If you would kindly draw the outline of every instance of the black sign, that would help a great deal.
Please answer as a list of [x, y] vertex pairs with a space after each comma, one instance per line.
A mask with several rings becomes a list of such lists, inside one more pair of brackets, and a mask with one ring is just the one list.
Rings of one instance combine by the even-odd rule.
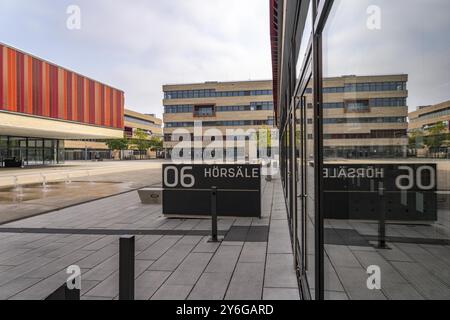
[[324, 212], [325, 218], [336, 219], [377, 220], [382, 210], [385, 212], [387, 221], [437, 221], [437, 183], [436, 164], [420, 164], [400, 163], [396, 164], [324, 164]]
[[181, 165], [169, 164], [164, 164], [163, 169], [163, 214], [169, 215], [208, 216], [211, 214], [211, 191], [212, 187], [217, 187], [218, 191], [217, 196], [217, 212], [218, 216], [254, 217], [261, 217], [261, 165], [246, 165], [230, 164], [211, 165], [185, 164]]

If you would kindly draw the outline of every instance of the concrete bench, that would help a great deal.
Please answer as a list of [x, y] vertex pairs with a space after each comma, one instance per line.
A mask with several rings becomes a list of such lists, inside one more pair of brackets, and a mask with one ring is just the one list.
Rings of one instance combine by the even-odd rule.
[[163, 190], [162, 188], [143, 188], [145, 189], [138, 190], [138, 193], [142, 204], [156, 204], [160, 205], [162, 204]]

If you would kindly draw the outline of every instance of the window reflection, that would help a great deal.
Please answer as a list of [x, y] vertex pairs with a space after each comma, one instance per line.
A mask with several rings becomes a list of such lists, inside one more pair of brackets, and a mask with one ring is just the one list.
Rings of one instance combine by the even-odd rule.
[[[323, 34], [324, 163], [325, 267], [325, 297], [329, 299], [450, 299], [450, 155], [449, 116], [450, 100], [450, 42], [441, 36], [450, 32], [450, 22], [446, 13], [450, 12], [450, 3], [444, 0], [428, 1], [386, 1], [347, 0], [335, 1]], [[381, 267], [382, 290], [370, 290], [367, 286], [367, 268], [372, 265]], [[368, 9], [376, 5], [378, 16]]]

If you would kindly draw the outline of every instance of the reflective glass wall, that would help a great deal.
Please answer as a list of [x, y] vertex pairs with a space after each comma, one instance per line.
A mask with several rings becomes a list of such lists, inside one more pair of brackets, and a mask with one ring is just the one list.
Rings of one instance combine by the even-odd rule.
[[0, 167], [7, 167], [11, 166], [15, 167], [20, 166], [30, 166], [56, 164], [64, 162], [64, 141], [60, 140], [36, 138], [5, 136], [0, 136]]
[[[281, 137], [281, 171], [299, 279], [306, 299], [450, 299], [450, 115], [450, 43], [447, 36], [450, 32], [450, 2], [443, 0], [379, 0], [375, 1], [355, 0], [283, 2], [278, 8], [278, 21], [284, 20], [285, 26], [276, 39], [284, 39], [279, 44], [272, 42], [282, 58], [274, 61], [280, 65], [273, 77], [279, 87], [277, 104]], [[314, 26], [315, 37], [310, 37]]]
[[425, 126], [413, 129], [409, 113], [425, 109], [435, 111], [437, 106], [450, 101], [450, 21], [448, 17], [450, 2], [446, 0], [423, 1], [419, 0], [370, 0], [335, 0], [322, 33], [323, 89], [323, 138], [324, 174], [323, 178], [324, 278], [324, 299], [450, 299], [450, 158], [436, 156], [435, 151], [450, 147], [450, 141], [443, 118], [437, 117]]

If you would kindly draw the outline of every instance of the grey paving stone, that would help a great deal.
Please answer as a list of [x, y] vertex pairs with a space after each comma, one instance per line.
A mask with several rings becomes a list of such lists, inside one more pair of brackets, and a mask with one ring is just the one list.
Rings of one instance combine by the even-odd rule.
[[31, 251], [29, 250], [31, 249], [23, 249], [17, 248], [13, 248], [9, 250], [1, 253], [0, 256], [0, 265], [9, 265], [4, 262], [7, 261], [12, 258], [23, 255], [24, 254]]
[[299, 300], [300, 298], [299, 290], [298, 289], [290, 288], [264, 288], [263, 296], [263, 300]]
[[[112, 298], [116, 297], [119, 293], [119, 271], [116, 271], [107, 278], [94, 287], [90, 290], [86, 292], [85, 296], [103, 297]], [[140, 277], [150, 265], [152, 261], [141, 260], [137, 260], [135, 266], [135, 276], [138, 280]], [[136, 287], [138, 281], [136, 279]]]
[[168, 250], [176, 243], [181, 239], [181, 236], [165, 236], [163, 237], [137, 256], [137, 259], [146, 260], [156, 260], [158, 259]]
[[158, 291], [152, 296], [151, 300], [186, 300], [189, 294], [193, 287], [192, 285], [168, 285], [167, 283], [158, 289]]
[[12, 268], [13, 268], [13, 266], [3, 265], [1, 265], [0, 268], [0, 273], [8, 270]]
[[103, 297], [113, 299], [114, 297], [118, 295], [119, 289], [119, 273], [115, 272], [108, 277], [90, 290], [86, 292], [85, 296]]
[[163, 237], [161, 236], [154, 235], [150, 235], [148, 236], [144, 236], [135, 242], [135, 250], [138, 251], [144, 251], [147, 249], [157, 241], [161, 239]]
[[172, 247], [160, 258], [156, 262], [151, 265], [150, 270], [159, 271], [174, 271], [186, 257], [189, 253], [195, 246], [200, 241], [201, 237], [185, 237], [182, 239]]
[[0, 287], [0, 300], [6, 300], [15, 295], [28, 288], [41, 281], [43, 280], [41, 279], [40, 279], [18, 278]]
[[43, 300], [64, 284], [67, 279], [67, 275], [64, 271], [58, 273], [39, 282], [25, 290], [9, 299], [16, 300]]
[[349, 300], [349, 299], [346, 293], [342, 292], [330, 291], [326, 291], [325, 290], [324, 295], [325, 300], [333, 300], [342, 301]]
[[102, 281], [106, 279], [107, 278], [119, 268], [119, 257], [118, 255], [114, 255], [92, 269], [85, 274], [83, 275], [83, 279], [87, 280]]
[[329, 259], [325, 256], [324, 271], [324, 276], [325, 280], [324, 287], [326, 291], [335, 292], [344, 292], [344, 289], [342, 284], [338, 276], [334, 267], [331, 263]]
[[226, 292], [226, 290], [232, 275], [232, 273], [203, 273], [201, 277], [197, 283], [194, 287], [187, 300], [223, 300]]
[[83, 250], [87, 250], [88, 251], [92, 250], [97, 251], [106, 247], [106, 246], [110, 246], [113, 242], [117, 241], [117, 237], [115, 236], [105, 236], [83, 247]]
[[246, 242], [241, 253], [239, 260], [239, 262], [261, 263], [265, 263], [266, 257], [266, 255], [267, 243], [264, 243]]
[[40, 253], [35, 251], [36, 250], [33, 250], [26, 252], [3, 261], [1, 264], [7, 266], [19, 266], [27, 263], [36, 258], [41, 256]]
[[167, 285], [191, 285], [191, 288], [198, 280], [208, 264], [212, 257], [214, 253], [190, 253], [180, 266], [176, 270], [170, 277], [167, 281]]
[[47, 264], [52, 262], [55, 259], [46, 258], [42, 257], [38, 257], [26, 263], [13, 268], [1, 273], [0, 274], [0, 286], [20, 277], [29, 272]]
[[325, 245], [326, 253], [328, 255], [331, 262], [333, 266], [348, 267], [360, 267], [360, 264], [351, 250], [347, 246], [337, 245]]
[[368, 276], [365, 269], [361, 267], [360, 268], [348, 267], [336, 267], [336, 270], [339, 277], [349, 298], [353, 300], [386, 300], [385, 295], [379, 290], [369, 290], [367, 287], [367, 282]]
[[290, 237], [289, 233], [288, 224], [286, 220], [272, 220], [269, 233], [268, 253], [292, 253], [292, 249]]
[[119, 251], [119, 247], [114, 245], [108, 245], [97, 251], [92, 252], [88, 256], [81, 260], [77, 262], [77, 265], [81, 268], [93, 268], [108, 259], [115, 255], [117, 255]]
[[216, 251], [220, 245], [220, 243], [213, 243], [209, 242], [209, 238], [211, 237], [204, 237], [193, 250], [192, 252], [197, 253], [212, 253], [216, 252]]
[[396, 244], [389, 243], [389, 250], [377, 250], [386, 260], [391, 261], [409, 262], [413, 262], [414, 260], [408, 255], [397, 247]]
[[206, 272], [225, 273], [232, 273], [234, 269], [240, 255], [242, 248], [241, 246], [226, 246], [222, 245], [216, 252], [207, 267]]
[[283, 288], [298, 288], [297, 280], [295, 272], [293, 266], [293, 254], [268, 254], [267, 259], [264, 287]]
[[170, 275], [170, 272], [162, 271], [145, 271], [141, 276], [137, 278], [136, 283], [136, 300], [149, 300], [162, 285]]
[[238, 263], [234, 272], [224, 299], [229, 300], [262, 300], [262, 293], [264, 278], [264, 269], [265, 267], [264, 262], [260, 263]]
[[88, 251], [77, 251], [64, 257], [56, 260], [39, 268], [33, 270], [23, 275], [23, 277], [28, 278], [46, 278], [62, 270], [65, 271], [68, 267], [72, 265], [76, 265], [79, 260], [84, 258], [91, 253]]
[[417, 263], [405, 262], [391, 262], [394, 266], [418, 291], [421, 295], [428, 299], [443, 299], [447, 300], [450, 299], [450, 288], [447, 286], [437, 278], [429, 273], [429, 271]]
[[443, 260], [435, 256], [428, 251], [420, 246], [408, 244], [399, 244], [400, 250], [404, 251], [423, 267], [429, 271], [429, 273], [439, 279], [450, 287], [450, 266]]
[[407, 280], [394, 268], [393, 265], [386, 260], [377, 252], [354, 252], [355, 255], [361, 263], [366, 270], [369, 266], [374, 265], [379, 266], [381, 270], [381, 275], [383, 283], [396, 284], [408, 284]]
[[393, 283], [387, 282], [382, 280], [382, 290], [385, 295], [391, 300], [422, 300], [426, 299], [410, 284], [398, 283]]
[[87, 296], [83, 296], [82, 295], [81, 300], [86, 300], [99, 301], [106, 300], [104, 301], [112, 300], [111, 298], [103, 297], [97, 297]]
[[84, 295], [101, 282], [97, 281], [93, 281], [83, 280], [83, 278], [82, 277], [81, 284], [81, 292], [80, 292], [82, 296]]

